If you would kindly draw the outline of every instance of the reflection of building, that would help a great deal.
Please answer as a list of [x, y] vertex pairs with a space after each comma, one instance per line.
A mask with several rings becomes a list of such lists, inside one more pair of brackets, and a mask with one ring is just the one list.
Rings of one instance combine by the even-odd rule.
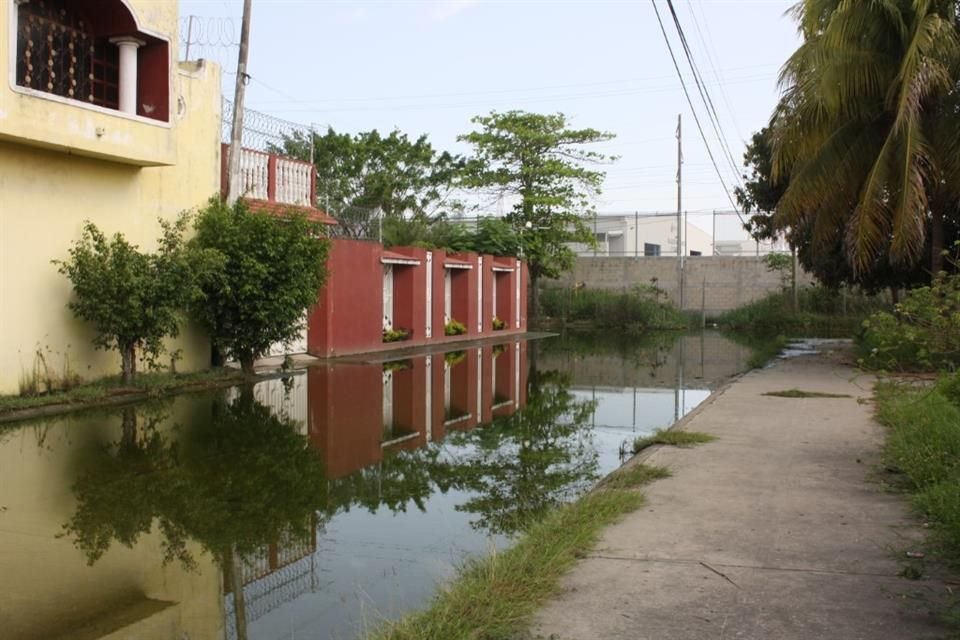
[[[176, 638], [211, 639], [223, 637], [220, 572], [210, 555], [202, 552], [199, 545], [188, 541], [188, 549], [196, 562], [195, 569], [185, 569], [178, 560], [164, 564], [165, 538], [156, 529], [142, 536], [129, 548], [116, 541], [92, 566], [71, 537], [63, 536], [64, 524], [75, 514], [76, 498], [73, 487], [88, 471], [89, 456], [122, 438], [119, 416], [79, 414], [51, 420], [45, 424], [20, 427], [0, 436], [0, 572], [9, 583], [0, 593], [0, 637], [24, 639], [73, 638]], [[104, 477], [100, 486], [110, 492], [109, 478]], [[158, 427], [166, 437], [173, 424]], [[112, 511], [100, 515], [124, 519]], [[129, 490], [126, 486], [118, 486], [114, 494]], [[123, 473], [114, 480], [123, 485]], [[107, 535], [106, 523], [98, 532]], [[177, 419], [187, 414], [175, 413]]]
[[494, 416], [509, 415], [526, 404], [526, 342], [511, 342], [502, 345], [478, 347], [452, 352], [421, 355], [377, 366], [354, 364], [341, 364], [313, 367], [308, 370], [309, 433], [312, 443], [322, 452], [330, 479], [342, 477], [380, 462], [387, 450], [417, 448], [443, 438], [448, 430], [467, 430], [491, 421]]
[[[329, 278], [320, 295], [319, 304], [309, 317], [308, 352], [314, 355], [326, 357], [427, 344], [444, 343], [522, 332], [526, 330], [527, 267], [521, 260], [470, 253], [449, 253], [409, 247], [387, 249], [375, 242], [338, 239], [332, 243], [328, 264]], [[452, 320], [464, 327], [460, 335], [445, 335], [445, 328]], [[402, 332], [402, 341], [386, 342], [387, 331]]]

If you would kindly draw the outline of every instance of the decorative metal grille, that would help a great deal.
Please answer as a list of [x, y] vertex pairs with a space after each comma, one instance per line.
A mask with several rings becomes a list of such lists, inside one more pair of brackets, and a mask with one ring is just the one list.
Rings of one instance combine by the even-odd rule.
[[89, 23], [63, 0], [35, 0], [18, 5], [17, 54], [17, 85], [114, 109], [119, 107], [119, 49], [104, 38], [98, 38], [93, 34]]

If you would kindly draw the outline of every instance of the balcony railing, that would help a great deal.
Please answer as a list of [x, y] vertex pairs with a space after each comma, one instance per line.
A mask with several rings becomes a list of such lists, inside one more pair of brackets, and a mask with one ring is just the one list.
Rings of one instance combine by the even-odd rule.
[[[305, 207], [314, 207], [316, 176], [315, 167], [310, 163], [289, 158], [275, 154], [242, 148], [240, 158], [240, 196], [249, 199]], [[222, 144], [222, 173], [221, 186], [224, 196], [229, 190], [229, 169], [228, 165], [229, 145]]]

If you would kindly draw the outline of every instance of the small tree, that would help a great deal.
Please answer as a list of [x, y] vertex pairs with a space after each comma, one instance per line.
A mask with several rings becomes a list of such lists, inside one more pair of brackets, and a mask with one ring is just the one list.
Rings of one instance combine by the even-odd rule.
[[189, 219], [184, 214], [174, 222], [160, 221], [163, 230], [156, 253], [144, 253], [118, 233], [109, 239], [91, 222], [85, 223], [81, 239], [69, 250], [69, 260], [54, 262], [73, 284], [75, 297], [67, 304], [75, 316], [94, 325], [96, 333], [93, 342], [97, 348], [120, 351], [123, 383], [132, 383], [136, 373], [138, 348], [149, 360], [164, 352], [163, 338], [178, 336], [181, 319], [180, 312], [186, 305], [193, 291], [193, 268], [184, 246], [183, 234]]
[[461, 182], [467, 188], [492, 189], [502, 194], [516, 196], [519, 200], [507, 218], [520, 237], [523, 254], [529, 264], [531, 283], [531, 315], [537, 311], [537, 284], [540, 277], [555, 278], [572, 266], [576, 254], [566, 245], [572, 242], [594, 243], [593, 233], [587, 223], [595, 214], [591, 198], [599, 194], [604, 173], [588, 169], [583, 165], [611, 161], [609, 156], [583, 149], [582, 145], [611, 140], [614, 134], [591, 129], [569, 129], [564, 114], [535, 114], [518, 110], [475, 117], [471, 120], [480, 129], [457, 138], [473, 145], [476, 155], [469, 160]]
[[194, 250], [218, 252], [222, 258], [219, 268], [209, 270], [199, 282], [199, 294], [192, 303], [192, 316], [210, 332], [215, 352], [238, 359], [244, 372], [252, 373], [254, 360], [265, 353], [274, 342], [291, 342], [303, 328], [305, 311], [316, 303], [319, 291], [325, 280], [328, 245], [321, 225], [311, 221], [301, 214], [278, 216], [251, 212], [242, 200], [231, 206], [215, 198], [196, 218], [196, 237], [191, 242]]

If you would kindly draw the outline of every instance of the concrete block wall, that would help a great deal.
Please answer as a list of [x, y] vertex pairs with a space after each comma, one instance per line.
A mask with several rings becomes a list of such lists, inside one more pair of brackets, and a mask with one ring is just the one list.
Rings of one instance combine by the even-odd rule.
[[[768, 269], [764, 258], [745, 256], [693, 256], [684, 259], [682, 309], [688, 311], [705, 311], [709, 317], [754, 301], [781, 289], [780, 274]], [[572, 286], [580, 283], [589, 288], [628, 290], [637, 285], [654, 285], [663, 290], [675, 305], [680, 306], [681, 291], [678, 264], [676, 257], [578, 257], [573, 269], [558, 280], [546, 282], [546, 286]], [[797, 276], [800, 286], [809, 286], [815, 281], [809, 274], [802, 272]]]

